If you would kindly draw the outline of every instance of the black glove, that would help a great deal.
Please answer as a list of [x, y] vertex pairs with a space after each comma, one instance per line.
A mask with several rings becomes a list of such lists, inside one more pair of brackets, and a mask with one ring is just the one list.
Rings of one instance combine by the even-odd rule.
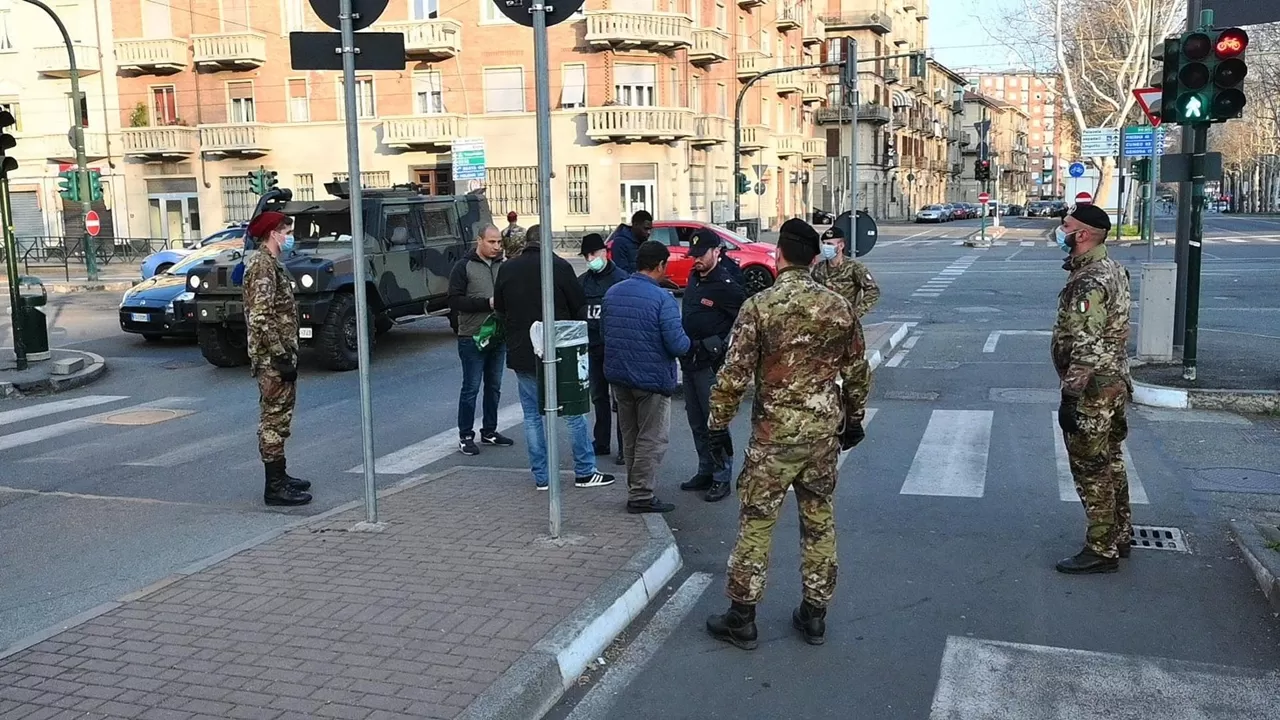
[[296, 382], [298, 376], [296, 363], [290, 356], [278, 356], [272, 360], [272, 368], [277, 371], [284, 382], [292, 383]]
[[708, 450], [713, 461], [720, 466], [724, 466], [732, 461], [734, 454], [734, 449], [730, 432], [725, 428], [720, 430], [710, 430], [708, 434]]
[[1063, 394], [1058, 412], [1058, 424], [1062, 431], [1069, 434], [1075, 433], [1080, 430], [1079, 422], [1077, 413], [1078, 397]]
[[859, 444], [865, 439], [865, 432], [860, 421], [847, 420], [845, 426], [840, 434], [840, 447], [843, 452], [851, 449]]

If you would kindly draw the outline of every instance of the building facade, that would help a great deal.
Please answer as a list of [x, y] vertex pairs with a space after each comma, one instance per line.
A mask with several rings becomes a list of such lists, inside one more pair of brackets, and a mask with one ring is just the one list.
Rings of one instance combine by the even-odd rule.
[[1066, 147], [1068, 133], [1060, 131], [1059, 124], [1064, 118], [1065, 108], [1057, 77], [1040, 75], [1027, 72], [999, 74], [973, 72], [968, 74], [971, 81], [970, 90], [1015, 106], [1028, 117], [1028, 163], [1031, 173], [1028, 196], [1033, 199], [1050, 199], [1062, 197], [1065, 173], [1071, 156]]
[[[824, 37], [821, 24], [805, 5], [752, 0], [588, 0], [581, 13], [549, 30], [553, 173], [551, 226], [557, 230], [611, 227], [643, 207], [659, 218], [725, 219], [733, 215], [733, 114], [740, 89], [761, 69], [817, 62]], [[115, 26], [114, 53], [119, 72], [118, 120], [130, 205], [129, 232], [172, 239], [195, 237], [248, 218], [255, 200], [247, 173], [264, 166], [300, 198], [321, 197], [325, 182], [346, 177], [341, 73], [291, 70], [288, 32], [326, 30], [305, 0], [117, 0], [110, 5]], [[457, 138], [483, 138], [487, 163], [486, 193], [496, 216], [515, 210], [525, 226], [538, 221], [532, 37], [530, 31], [509, 21], [491, 0], [393, 0], [371, 29], [405, 33], [406, 70], [358, 73], [356, 81], [362, 173], [366, 187], [416, 182], [434, 194], [464, 193], [478, 184], [452, 180], [452, 146]], [[815, 73], [781, 73], [751, 85], [742, 102], [742, 164], [754, 191], [742, 197], [742, 218], [760, 217], [766, 228], [789, 216], [807, 214], [812, 204], [812, 166], [826, 151], [813, 123], [814, 105], [824, 100]]]
[[[1037, 197], [1029, 191], [1033, 186], [1028, 141], [1029, 117], [1016, 106], [982, 94], [969, 92], [964, 95], [964, 107], [963, 124], [966, 129], [961, 134], [967, 135], [963, 150], [961, 201], [976, 202], [980, 192], [988, 192], [992, 201], [1020, 205]], [[990, 162], [990, 180], [982, 183], [976, 179], [976, 163], [985, 156]], [[984, 146], [980, 128], [983, 124], [988, 128]]]

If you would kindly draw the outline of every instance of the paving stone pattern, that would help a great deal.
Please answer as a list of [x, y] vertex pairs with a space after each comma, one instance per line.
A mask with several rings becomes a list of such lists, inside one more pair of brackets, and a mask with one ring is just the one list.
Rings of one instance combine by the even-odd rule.
[[534, 490], [525, 472], [454, 473], [384, 498], [380, 511], [388, 529], [380, 533], [346, 532], [364, 513], [353, 511], [290, 531], [0, 661], [0, 719], [128, 718], [188, 720], [330, 718], [454, 718], [530, 648], [642, 548], [648, 537], [641, 517], [624, 514], [622, 491], [564, 489], [566, 544], [554, 545], [546, 540], [547, 496]]

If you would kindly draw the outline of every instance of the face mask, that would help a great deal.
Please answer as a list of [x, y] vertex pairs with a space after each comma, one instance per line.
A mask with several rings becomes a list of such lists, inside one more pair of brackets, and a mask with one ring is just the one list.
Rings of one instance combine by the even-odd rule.
[[1067, 233], [1062, 226], [1058, 226], [1055, 230], [1055, 239], [1060, 249], [1065, 252], [1070, 252], [1074, 248], [1076, 243], [1075, 238], [1075, 233]]
[[594, 272], [599, 272], [605, 268], [606, 264], [606, 259], [598, 257], [588, 261], [588, 268]]
[[295, 244], [295, 239], [293, 235], [287, 235], [284, 240], [281, 246], [282, 252], [289, 253], [293, 251]]
[[823, 243], [821, 246], [821, 253], [823, 258], [829, 261], [835, 259], [838, 253], [838, 249], [835, 245]]

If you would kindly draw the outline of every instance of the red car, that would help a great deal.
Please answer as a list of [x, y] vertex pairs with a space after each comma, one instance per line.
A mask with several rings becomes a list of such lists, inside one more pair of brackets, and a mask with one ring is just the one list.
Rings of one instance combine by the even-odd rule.
[[[693, 270], [694, 259], [687, 255], [693, 233], [704, 228], [711, 230], [719, 235], [728, 256], [734, 259], [742, 270], [748, 294], [754, 294], [771, 286], [777, 276], [776, 247], [765, 243], [754, 242], [725, 228], [712, 224], [695, 221], [654, 221], [650, 239], [667, 244], [670, 254], [667, 269], [667, 277], [680, 288], [686, 287], [689, 277]], [[611, 253], [613, 240], [607, 242]]]

